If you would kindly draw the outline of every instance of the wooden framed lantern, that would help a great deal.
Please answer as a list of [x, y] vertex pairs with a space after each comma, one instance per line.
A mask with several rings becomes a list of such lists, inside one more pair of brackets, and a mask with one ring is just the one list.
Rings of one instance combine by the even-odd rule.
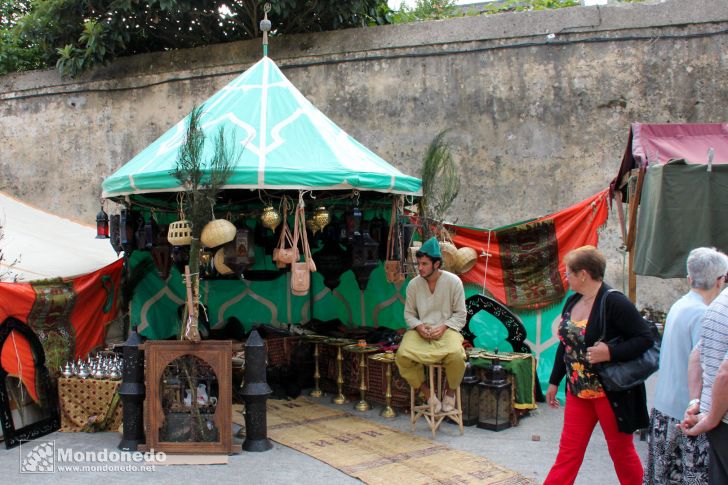
[[232, 452], [232, 409], [231, 394], [232, 372], [231, 363], [232, 341], [207, 341], [196, 343], [185, 341], [149, 341], [144, 344], [146, 360], [146, 406], [145, 411], [146, 449], [171, 453], [202, 454], [226, 454]]

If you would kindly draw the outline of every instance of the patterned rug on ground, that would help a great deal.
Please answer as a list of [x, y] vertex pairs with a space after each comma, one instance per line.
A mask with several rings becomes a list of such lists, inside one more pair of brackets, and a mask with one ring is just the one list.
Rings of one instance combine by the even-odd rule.
[[[294, 401], [268, 400], [268, 437], [276, 442], [302, 452], [368, 484], [388, 484], [397, 483], [420, 484], [465, 484], [532, 485], [534, 482], [483, 457], [456, 450], [428, 439], [380, 425], [345, 412], [316, 404], [304, 398], [299, 398]], [[243, 424], [243, 418], [236, 408], [233, 420], [239, 424]]]

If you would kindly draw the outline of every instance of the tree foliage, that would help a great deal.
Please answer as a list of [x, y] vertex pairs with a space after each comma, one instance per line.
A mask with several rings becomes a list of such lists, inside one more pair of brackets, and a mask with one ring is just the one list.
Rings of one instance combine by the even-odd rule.
[[[388, 15], [387, 20], [391, 23], [396, 24], [468, 16], [482, 15], [513, 12], [556, 9], [579, 6], [581, 0], [500, 0], [475, 6], [465, 5], [456, 5], [455, 0], [416, 0], [415, 5], [411, 7], [402, 2], [399, 8]], [[640, 3], [646, 0], [615, 0], [619, 3]]]
[[464, 15], [463, 11], [455, 5], [455, 0], [417, 0], [414, 6], [410, 7], [402, 1], [398, 10], [391, 13], [389, 17], [390, 22], [396, 24], [456, 17]]
[[[65, 75], [76, 75], [92, 67], [122, 56], [250, 39], [260, 36], [259, 23], [263, 16], [265, 0], [0, 0], [0, 74], [40, 67], [56, 67]], [[388, 11], [386, 0], [271, 0], [270, 18], [273, 22], [273, 35], [332, 30], [385, 22]]]

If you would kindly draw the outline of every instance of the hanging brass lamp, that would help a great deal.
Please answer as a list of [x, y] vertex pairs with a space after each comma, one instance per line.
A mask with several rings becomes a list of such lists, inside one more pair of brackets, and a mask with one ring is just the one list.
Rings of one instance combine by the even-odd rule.
[[260, 218], [263, 226], [274, 231], [281, 222], [281, 216], [279, 212], [272, 206], [266, 206], [263, 210]]
[[316, 208], [312, 217], [315, 225], [319, 231], [323, 231], [324, 228], [330, 223], [331, 219], [331, 215], [325, 207], [321, 206]]

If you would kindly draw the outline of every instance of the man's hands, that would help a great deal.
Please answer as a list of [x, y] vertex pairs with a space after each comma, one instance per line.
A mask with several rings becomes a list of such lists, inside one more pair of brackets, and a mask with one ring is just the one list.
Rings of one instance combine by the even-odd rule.
[[680, 424], [676, 425], [685, 435], [694, 437], [702, 433], [709, 431], [718, 425], [720, 420], [714, 420], [710, 413], [700, 413], [700, 405], [698, 399], [691, 401], [691, 402], [685, 412], [683, 420]]
[[448, 328], [445, 324], [435, 328], [432, 328], [424, 324], [421, 324], [414, 328], [422, 338], [426, 340], [439, 340]]

